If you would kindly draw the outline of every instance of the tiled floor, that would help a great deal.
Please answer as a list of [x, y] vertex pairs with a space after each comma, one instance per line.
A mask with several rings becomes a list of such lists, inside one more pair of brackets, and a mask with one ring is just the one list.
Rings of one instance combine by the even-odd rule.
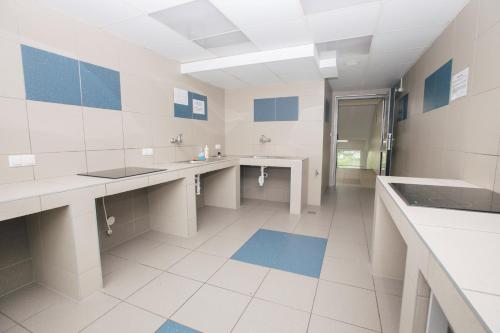
[[231, 332], [285, 333], [301, 332], [320, 333], [325, 332], [348, 333], [381, 332], [388, 333], [397, 332], [402, 289], [401, 282], [372, 278], [368, 252], [369, 235], [373, 205], [373, 190], [356, 186], [344, 186], [326, 196], [322, 207], [311, 207], [300, 217], [288, 215], [288, 206], [281, 203], [247, 201], [239, 211], [206, 207], [199, 212], [199, 231], [196, 237], [186, 239], [150, 231], [140, 237], [112, 249], [102, 255], [104, 289], [78, 304], [37, 285], [29, 286], [0, 299], [0, 333], [27, 332], [104, 332], [108, 333], [147, 332], [172, 333], [212, 332], [216, 333]]

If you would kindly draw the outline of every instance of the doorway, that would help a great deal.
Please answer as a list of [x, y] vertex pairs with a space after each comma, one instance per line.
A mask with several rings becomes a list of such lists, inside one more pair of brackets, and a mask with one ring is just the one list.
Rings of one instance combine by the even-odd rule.
[[332, 151], [332, 184], [357, 186], [371, 188], [375, 186], [376, 175], [388, 175], [392, 148], [392, 114], [390, 106], [390, 94], [384, 95], [350, 96], [336, 97], [336, 111], [334, 115]]

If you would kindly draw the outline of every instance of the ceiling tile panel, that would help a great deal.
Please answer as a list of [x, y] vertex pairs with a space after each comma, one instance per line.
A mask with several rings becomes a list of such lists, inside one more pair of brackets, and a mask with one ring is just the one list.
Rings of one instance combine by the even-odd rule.
[[55, 9], [68, 15], [97, 27], [101, 27], [128, 19], [143, 14], [141, 10], [131, 5], [118, 0], [108, 0], [104, 1], [100, 0], [74, 0], [70, 1], [66, 0], [39, 0], [39, 3], [44, 6]]
[[444, 25], [436, 25], [423, 28], [402, 30], [384, 33], [376, 33], [373, 39], [371, 49], [372, 52], [385, 52], [395, 50], [422, 48], [428, 47], [438, 37], [445, 27]]
[[315, 13], [333, 10], [352, 6], [364, 3], [376, 1], [381, 1], [379, 0], [300, 0], [305, 14], [308, 15]]
[[142, 45], [155, 51], [169, 58], [183, 62], [211, 58], [215, 55], [179, 35], [175, 32], [148, 16], [143, 14], [143, 16], [112, 25], [106, 28], [107, 31], [123, 39], [136, 44]]
[[243, 32], [248, 36], [250, 40], [262, 50], [266, 50], [280, 48], [289, 47], [298, 45], [307, 44], [312, 42], [312, 36], [305, 22], [305, 19], [299, 19], [297, 20], [285, 21], [278, 24], [263, 24], [258, 26], [242, 27]]
[[130, 4], [148, 14], [168, 8], [176, 6], [192, 1], [193, 0], [121, 0], [125, 3]]
[[306, 16], [307, 23], [312, 32], [314, 41], [317, 42], [326, 42], [336, 40], [365, 36], [373, 34], [377, 23], [381, 6], [379, 2], [371, 2], [369, 3], [335, 10]]
[[268, 63], [266, 65], [269, 69], [281, 79], [286, 82], [313, 80], [321, 79], [322, 77], [319, 71], [318, 66], [315, 60], [311, 58], [302, 58], [304, 59], [299, 59], [283, 61]]

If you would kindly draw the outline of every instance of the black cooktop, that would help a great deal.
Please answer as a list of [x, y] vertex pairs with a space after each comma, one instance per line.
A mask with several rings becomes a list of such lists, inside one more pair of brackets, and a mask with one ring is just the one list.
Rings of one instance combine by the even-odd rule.
[[161, 171], [165, 171], [166, 169], [145, 168], [141, 167], [127, 167], [125, 168], [111, 169], [98, 171], [79, 174], [78, 175], [84, 176], [88, 176], [102, 178], [117, 179], [134, 176], [138, 175], [151, 173]]
[[391, 187], [405, 200], [408, 205], [413, 206], [418, 206], [438, 208], [461, 210], [496, 213], [500, 213], [500, 194], [486, 189], [442, 186], [394, 183], [390, 183]]

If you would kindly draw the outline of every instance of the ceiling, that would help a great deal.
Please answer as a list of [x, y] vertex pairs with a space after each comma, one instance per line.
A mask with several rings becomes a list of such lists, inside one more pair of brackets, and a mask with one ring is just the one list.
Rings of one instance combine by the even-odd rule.
[[[259, 52], [293, 47], [310, 44], [316, 46], [316, 55], [293, 59], [268, 61], [247, 64], [234, 62], [235, 66], [211, 69], [206, 67], [189, 75], [223, 88], [230, 89], [262, 84], [279, 83], [322, 78], [328, 78], [333, 89], [340, 90], [383, 88], [391, 86], [409, 69], [469, 0], [196, 0], [37, 0], [42, 4], [109, 32], [123, 39], [145, 47], [184, 64], [224, 57], [236, 57], [243, 54], [254, 54], [258, 56]], [[324, 62], [326, 70], [320, 68], [320, 60]]]

